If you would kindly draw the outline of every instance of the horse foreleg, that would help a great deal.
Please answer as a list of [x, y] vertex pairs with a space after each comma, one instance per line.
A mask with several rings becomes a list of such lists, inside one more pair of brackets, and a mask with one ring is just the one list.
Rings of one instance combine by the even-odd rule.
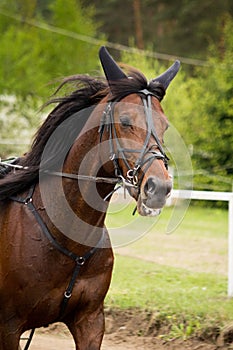
[[73, 336], [76, 346], [76, 350], [99, 350], [101, 346], [102, 340], [104, 333], [105, 324], [104, 319], [103, 304], [102, 306], [92, 313], [86, 313], [84, 317], [84, 315], [76, 314], [72, 321], [66, 322], [68, 328]]
[[6, 328], [6, 326], [0, 325], [0, 350], [20, 350], [19, 342], [20, 340], [20, 335], [18, 332], [14, 332], [10, 329]]

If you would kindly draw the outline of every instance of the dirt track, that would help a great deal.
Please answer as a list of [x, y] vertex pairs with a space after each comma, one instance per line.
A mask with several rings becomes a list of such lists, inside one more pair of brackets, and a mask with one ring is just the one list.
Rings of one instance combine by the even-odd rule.
[[[219, 341], [217, 346], [210, 342], [204, 342], [193, 339], [187, 341], [175, 340], [167, 342], [158, 337], [142, 337], [128, 334], [126, 327], [123, 327], [116, 332], [110, 334], [106, 334], [104, 338], [101, 350], [133, 350], [137, 349], [146, 350], [202, 350], [233, 349], [230, 347], [223, 347]], [[73, 340], [65, 327], [61, 324], [57, 324], [47, 329], [38, 329], [35, 334], [29, 350], [74, 350], [75, 348]], [[23, 349], [25, 341], [21, 341], [21, 348]]]
[[[103, 350], [130, 350], [141, 349], [150, 350], [154, 349], [159, 350], [163, 350], [167, 349], [172, 350], [181, 350], [185, 349], [190, 350], [211, 350], [218, 349], [213, 345], [203, 343], [199, 343], [195, 341], [191, 341], [183, 343], [179, 341], [167, 343], [163, 343], [161, 340], [157, 340], [152, 338], [130, 337], [122, 339], [122, 337], [118, 338], [116, 334], [112, 335], [106, 335], [104, 339], [103, 344], [101, 348]], [[31, 350], [71, 350], [75, 349], [73, 342], [71, 338], [67, 336], [63, 336], [52, 334], [37, 334], [35, 337], [31, 346]]]

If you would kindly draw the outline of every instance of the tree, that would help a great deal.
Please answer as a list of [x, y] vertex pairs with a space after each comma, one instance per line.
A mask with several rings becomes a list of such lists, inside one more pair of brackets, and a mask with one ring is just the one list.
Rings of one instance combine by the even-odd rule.
[[[196, 68], [192, 77], [185, 71], [182, 65], [180, 71], [167, 90], [166, 96], [162, 102], [165, 112], [170, 122], [179, 132], [189, 150], [192, 161], [194, 177], [194, 188], [204, 190], [231, 191], [233, 182], [233, 78], [233, 25], [232, 18], [227, 16], [220, 24], [219, 31], [221, 40], [210, 46], [209, 51], [208, 66]], [[156, 60], [149, 59], [142, 55], [133, 55], [128, 53], [123, 55], [123, 61], [141, 70], [149, 79], [153, 78], [167, 68]]]
[[[233, 2], [229, 0], [180, 0], [179, 2], [172, 0], [144, 0], [139, 2], [138, 0], [112, 0], [108, 1], [98, 0], [93, 1], [89, 0], [83, 0], [83, 3], [89, 5], [94, 3], [96, 7], [95, 18], [101, 24], [99, 31], [103, 32], [111, 42], [127, 45], [133, 45], [142, 49], [138, 35], [143, 38], [143, 44], [144, 48], [149, 48], [154, 51], [180, 56], [195, 57], [193, 58], [206, 59], [208, 45], [212, 42], [219, 41], [219, 33], [217, 25], [225, 13], [233, 15]], [[138, 10], [135, 12], [135, 4], [140, 5], [139, 10], [140, 19], [138, 23]], [[135, 27], [135, 22], [140, 25]], [[139, 35], [138, 29], [141, 33]]]
[[141, 18], [141, 4], [140, 0], [134, 0], [133, 3], [134, 16], [135, 28], [136, 43], [138, 48], [140, 49], [144, 49], [144, 45], [143, 34]]
[[[0, 13], [0, 45], [1, 49], [0, 58], [0, 143], [4, 142], [0, 149], [0, 156], [5, 156], [20, 151], [13, 145], [6, 145], [6, 139], [13, 139], [20, 143], [29, 140], [41, 120], [36, 111], [43, 102], [47, 101], [58, 85], [57, 79], [69, 75], [81, 73], [92, 73], [98, 66], [98, 47], [69, 36], [69, 32], [81, 34], [92, 37], [96, 37], [97, 26], [93, 20], [93, 12], [91, 8], [82, 8], [80, 0], [71, 0], [67, 2], [60, 0], [50, 0], [45, 2], [40, 0], [2, 0], [1, 7], [4, 15]], [[64, 29], [64, 36], [56, 32], [57, 27]], [[48, 24], [47, 30], [39, 28], [41, 23]], [[1, 95], [11, 95], [6, 99]]]
[[208, 67], [196, 69], [196, 77], [189, 79], [180, 86], [180, 101], [174, 108], [174, 122], [182, 133], [187, 144], [191, 146], [193, 164], [196, 175], [195, 178], [195, 189], [231, 191], [233, 182], [233, 87], [232, 83], [233, 79], [233, 25], [232, 18], [229, 17], [222, 28], [222, 33], [221, 48], [219, 51], [219, 43], [217, 43], [209, 49], [210, 55]]
[[[13, 10], [21, 12], [10, 13], [14, 18], [9, 17], [9, 22], [6, 28], [1, 27], [0, 46], [1, 46], [0, 67], [1, 78], [0, 87], [0, 93], [16, 94], [24, 97], [30, 94], [37, 97], [47, 95], [50, 91], [47, 83], [57, 78], [78, 73], [84, 73], [92, 71], [98, 67], [98, 47], [77, 39], [70, 37], [68, 32], [63, 35], [53, 30], [55, 26], [64, 30], [92, 37], [96, 37], [96, 31], [97, 27], [92, 20], [93, 14], [92, 9], [85, 9], [81, 6], [80, 1], [72, 0], [66, 3], [61, 0], [49, 0], [47, 9], [43, 8], [38, 8], [36, 0], [31, 1], [22, 1], [17, 2], [11, 0]], [[47, 21], [53, 27], [46, 30], [42, 29], [37, 26], [38, 20], [46, 22], [43, 18], [43, 13], [46, 13]], [[27, 2], [31, 6], [26, 6]], [[2, 16], [4, 21], [6, 16]]]

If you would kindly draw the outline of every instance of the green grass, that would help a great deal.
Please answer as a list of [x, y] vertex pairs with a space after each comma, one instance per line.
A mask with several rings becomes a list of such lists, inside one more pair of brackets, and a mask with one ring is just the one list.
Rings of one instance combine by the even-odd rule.
[[[159, 217], [155, 218], [143, 218], [139, 216], [132, 217], [132, 205], [130, 204], [123, 210], [115, 211], [107, 217], [107, 226], [111, 228], [117, 227], [116, 232], [120, 234], [124, 238], [123, 243], [126, 243], [126, 247], [115, 251], [125, 255], [136, 257], [174, 267], [181, 267], [185, 269], [193, 271], [217, 273], [227, 275], [227, 259], [228, 237], [228, 214], [227, 210], [194, 207], [190, 206], [186, 211], [184, 206], [173, 208], [174, 207], [165, 208]], [[171, 234], [166, 234], [168, 225], [175, 227]], [[127, 243], [133, 241], [133, 243], [127, 245]]]
[[117, 255], [116, 258], [112, 282], [106, 301], [107, 308], [126, 310], [127, 309], [135, 309], [148, 310], [156, 315], [157, 319], [170, 326], [170, 330], [173, 338], [175, 329], [177, 337], [202, 333], [213, 326], [219, 328], [233, 320], [233, 300], [226, 297], [227, 280], [225, 277], [213, 274], [199, 273], [193, 273], [185, 270], [160, 265], [133, 258], [125, 257]]
[[165, 234], [168, 223], [172, 219], [177, 218], [178, 227], [176, 229], [176, 233], [187, 235], [187, 234], [196, 235], [215, 237], [225, 235], [227, 234], [227, 228], [228, 212], [222, 209], [208, 208], [193, 206], [189, 206], [186, 204], [174, 207], [165, 207], [160, 215], [155, 218], [140, 217], [137, 213], [135, 216], [131, 216], [135, 206], [134, 201], [124, 205], [124, 202], [120, 204], [111, 204], [106, 222], [108, 226], [116, 228], [125, 225], [132, 224], [132, 228], [134, 228], [133, 223], [136, 222], [136, 225], [142, 228], [148, 221], [151, 223], [151, 227], [157, 231], [163, 231]]
[[[112, 283], [105, 302], [108, 308], [143, 310], [149, 310], [161, 322], [169, 326], [170, 332], [165, 337], [181, 337], [185, 339], [190, 336], [208, 333], [211, 328], [220, 328], [233, 320], [233, 299], [227, 298], [227, 266], [222, 266], [222, 260], [227, 259], [227, 210], [189, 207], [184, 218], [172, 235], [165, 235], [166, 226], [174, 208], [166, 208], [157, 222], [144, 237], [124, 248], [115, 251], [116, 255]], [[120, 227], [125, 225], [132, 208], [128, 206], [125, 213], [116, 212], [108, 217], [108, 225]], [[167, 260], [165, 264], [157, 263], [165, 256], [172, 257]], [[143, 223], [136, 223], [137, 230], [143, 228]], [[183, 259], [179, 266], [179, 261], [181, 254]], [[122, 253], [129, 256], [118, 255]], [[192, 254], [196, 257], [194, 262]]]

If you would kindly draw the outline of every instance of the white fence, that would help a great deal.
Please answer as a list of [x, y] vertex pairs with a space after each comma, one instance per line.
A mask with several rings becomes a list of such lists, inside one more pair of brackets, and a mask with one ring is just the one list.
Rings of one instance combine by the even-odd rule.
[[228, 201], [228, 257], [228, 296], [233, 298], [233, 192], [216, 192], [200, 191], [178, 190], [173, 190], [171, 197], [175, 199], [184, 199], [207, 200], [211, 200]]

